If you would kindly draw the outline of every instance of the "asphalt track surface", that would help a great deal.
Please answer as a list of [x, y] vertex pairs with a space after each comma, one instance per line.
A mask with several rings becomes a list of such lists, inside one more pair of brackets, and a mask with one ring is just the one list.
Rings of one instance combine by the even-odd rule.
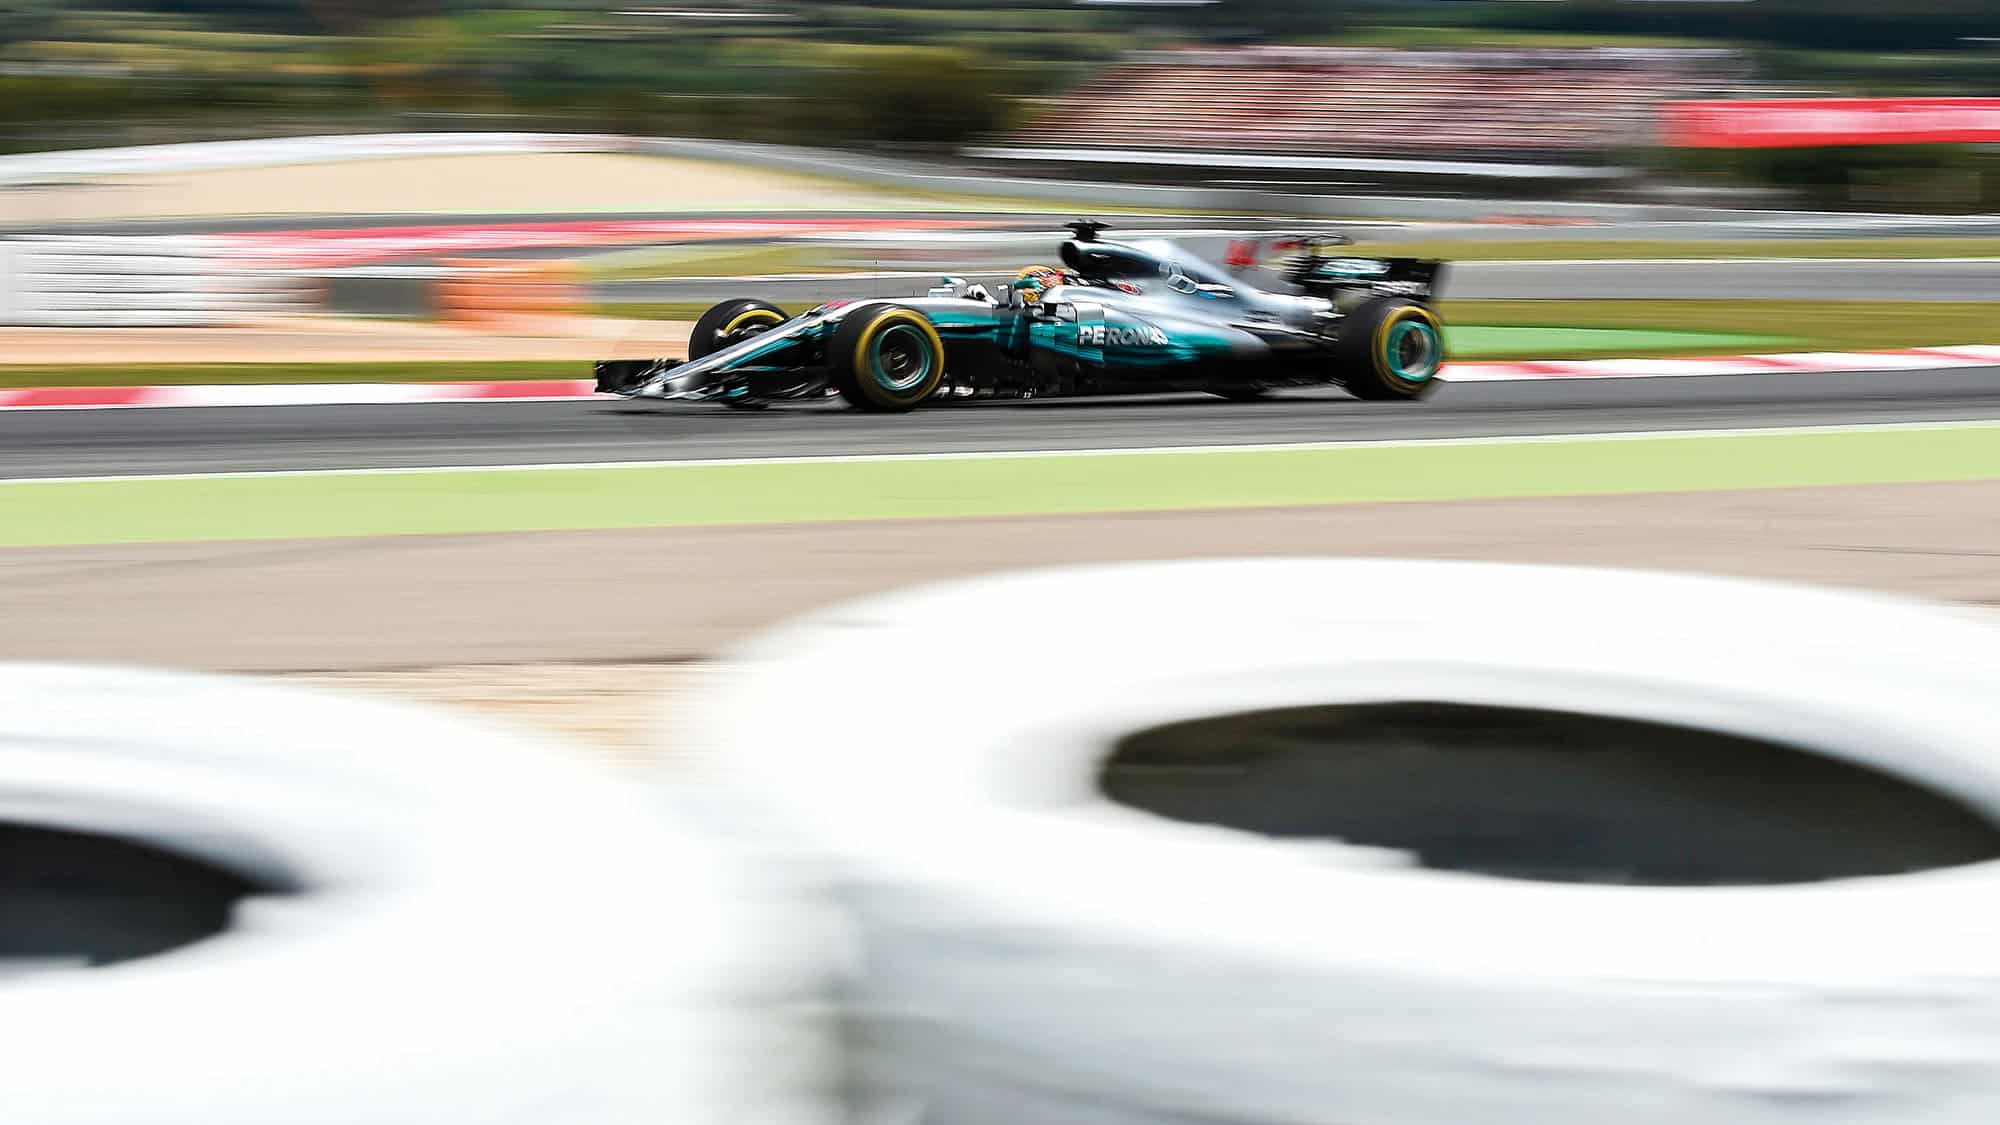
[[1935, 371], [1474, 383], [1447, 386], [1423, 403], [1362, 403], [1332, 391], [1295, 391], [1245, 405], [1196, 396], [958, 404], [899, 416], [875, 416], [815, 403], [748, 413], [704, 405], [595, 399], [564, 402], [0, 411], [0, 478], [242, 471], [536, 464], [758, 457], [954, 453], [1474, 437], [2000, 419], [2000, 367]]

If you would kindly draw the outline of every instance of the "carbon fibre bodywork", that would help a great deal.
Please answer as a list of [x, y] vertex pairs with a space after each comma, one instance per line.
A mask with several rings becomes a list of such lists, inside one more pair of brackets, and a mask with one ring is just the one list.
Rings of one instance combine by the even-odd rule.
[[[1307, 292], [1283, 293], [1259, 289], [1164, 241], [1112, 242], [1096, 238], [1100, 224], [1079, 223], [1059, 251], [1072, 283], [1055, 285], [1029, 301], [1009, 291], [995, 297], [951, 279], [922, 298], [830, 302], [750, 335], [719, 340], [717, 349], [697, 358], [606, 361], [596, 365], [597, 390], [622, 396], [717, 401], [735, 406], [834, 395], [844, 357], [831, 349], [842, 322], [892, 306], [917, 312], [934, 327], [942, 348], [942, 375], [923, 401], [1199, 391], [1246, 397], [1272, 387], [1348, 384], [1355, 361], [1342, 347], [1342, 330], [1359, 304], [1392, 296], [1402, 303], [1427, 304], [1436, 291], [1439, 264], [1395, 259], [1326, 259], [1317, 255], [1291, 266], [1286, 278]], [[1421, 377], [1429, 379], [1443, 353], [1433, 330], [1436, 355]]]

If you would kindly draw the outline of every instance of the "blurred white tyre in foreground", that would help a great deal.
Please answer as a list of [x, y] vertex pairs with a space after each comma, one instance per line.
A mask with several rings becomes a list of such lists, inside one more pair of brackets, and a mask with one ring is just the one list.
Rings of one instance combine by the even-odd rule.
[[[2000, 745], [2000, 633], [1966, 613], [1859, 595], [1709, 578], [1442, 562], [1269, 560], [1101, 566], [989, 578], [851, 603], [776, 629], [735, 653], [694, 733], [713, 761], [830, 867], [865, 936], [853, 992], [862, 1077], [898, 1120], [953, 1125], [1181, 1122], [1624, 1125], [1989, 1122], [2000, 1096]], [[1113, 803], [1106, 786], [1181, 818]]]
[[670, 817], [656, 794], [500, 730], [426, 710], [222, 678], [142, 671], [0, 665], [0, 831], [10, 843], [0, 877], [0, 1116], [25, 1125], [492, 1123], [795, 1125], [822, 1121], [831, 1063], [813, 1026], [811, 950], [821, 935], [806, 906], [777, 897], [737, 850]]

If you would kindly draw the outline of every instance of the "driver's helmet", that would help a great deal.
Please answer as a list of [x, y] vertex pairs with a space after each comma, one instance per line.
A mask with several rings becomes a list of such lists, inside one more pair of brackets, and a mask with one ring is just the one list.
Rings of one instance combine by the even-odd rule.
[[1059, 271], [1047, 266], [1037, 265], [1024, 268], [1018, 274], [1011, 287], [1026, 302], [1038, 301], [1046, 290], [1063, 283], [1063, 278]]

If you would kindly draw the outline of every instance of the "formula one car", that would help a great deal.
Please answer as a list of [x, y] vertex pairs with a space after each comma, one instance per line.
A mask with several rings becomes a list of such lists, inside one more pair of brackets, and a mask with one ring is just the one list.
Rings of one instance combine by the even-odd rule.
[[726, 301], [708, 310], [694, 326], [686, 359], [606, 360], [595, 365], [597, 391], [632, 398], [686, 399], [749, 407], [781, 400], [819, 400], [836, 394], [863, 411], [903, 412], [924, 404], [965, 399], [1199, 391], [1243, 401], [1285, 386], [1336, 385], [1363, 399], [1414, 400], [1432, 391], [1443, 357], [1441, 322], [1430, 304], [1439, 287], [1443, 263], [1428, 260], [1339, 257], [1339, 239], [1287, 239], [1294, 253], [1278, 274], [1300, 293], [1265, 292], [1165, 241], [1114, 242], [1101, 239], [1104, 223], [1079, 220], [1059, 250], [1063, 268], [1031, 267], [999, 294], [950, 276], [921, 299], [834, 301], [795, 317], [756, 298]]

